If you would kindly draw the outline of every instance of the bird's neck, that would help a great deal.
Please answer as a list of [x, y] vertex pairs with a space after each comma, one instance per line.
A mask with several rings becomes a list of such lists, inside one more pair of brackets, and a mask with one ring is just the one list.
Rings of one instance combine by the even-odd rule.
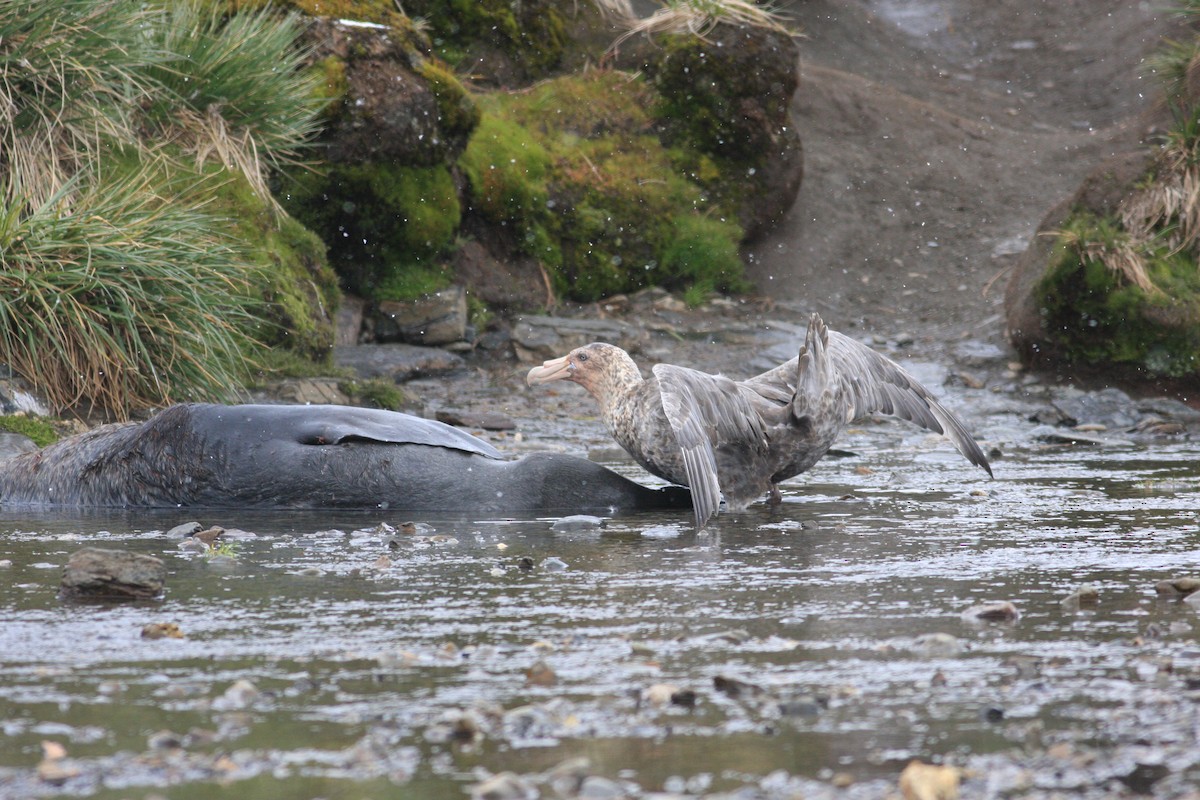
[[587, 388], [600, 407], [602, 417], [611, 429], [615, 418], [629, 398], [644, 381], [638, 368], [631, 358], [623, 363], [619, 363], [605, 372], [598, 380]]

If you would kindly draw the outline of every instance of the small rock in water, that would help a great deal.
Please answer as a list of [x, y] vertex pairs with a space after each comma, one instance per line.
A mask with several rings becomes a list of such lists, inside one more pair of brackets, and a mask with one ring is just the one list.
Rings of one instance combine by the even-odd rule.
[[526, 679], [528, 684], [538, 686], [551, 686], [557, 683], [557, 676], [554, 670], [547, 664], [543, 661], [539, 660], [532, 665], [526, 672]]
[[962, 620], [970, 622], [1014, 622], [1019, 619], [1020, 613], [1014, 604], [1008, 601], [994, 601], [973, 606], [962, 612]]
[[554, 572], [563, 571], [568, 569], [568, 564], [560, 558], [554, 556], [543, 559], [539, 566], [543, 569], [549, 572]]
[[658, 683], [647, 687], [641, 694], [641, 700], [649, 705], [656, 707], [663, 707], [669, 705], [675, 705], [689, 708], [694, 707], [696, 700], [696, 695], [694, 691], [680, 689], [677, 685], [662, 683]]
[[913, 759], [902, 771], [899, 778], [899, 787], [905, 800], [956, 800], [959, 796], [960, 771], [956, 768], [927, 764]]
[[919, 635], [914, 641], [912, 647], [913, 651], [926, 657], [932, 658], [956, 656], [961, 652], [962, 647], [958, 638], [950, 634], [938, 632]]
[[604, 520], [600, 517], [588, 515], [572, 515], [558, 519], [551, 525], [551, 529], [557, 531], [567, 531], [592, 530], [601, 528], [604, 524]]
[[502, 772], [488, 778], [470, 789], [472, 800], [531, 800], [538, 795], [536, 789], [516, 774], [512, 772]]
[[168, 530], [165, 535], [167, 538], [176, 539], [180, 539], [191, 536], [203, 529], [198, 521], [191, 521], [176, 526]]
[[591, 767], [591, 762], [586, 757], [573, 757], [562, 762], [550, 769], [544, 776], [545, 781], [558, 796], [564, 798], [577, 796], [584, 780], [588, 777]]
[[719, 675], [713, 677], [714, 689], [734, 699], [747, 699], [757, 697], [766, 693], [765, 689], [755, 684], [734, 678]]
[[171, 638], [180, 639], [185, 638], [183, 632], [176, 623], [149, 623], [142, 628], [141, 633], [141, 637], [147, 639], [153, 639]]
[[1167, 598], [1183, 598], [1193, 594], [1200, 588], [1200, 579], [1191, 577], [1164, 580], [1157, 583], [1155, 589], [1158, 595]]
[[215, 710], [222, 711], [242, 710], [246, 708], [259, 697], [261, 691], [251, 682], [244, 679], [239, 679], [232, 684], [222, 695], [213, 701], [212, 706]]
[[1076, 611], [1083, 607], [1095, 607], [1099, 601], [1099, 591], [1094, 585], [1086, 584], [1079, 587], [1060, 601], [1060, 605], [1066, 610], [1072, 611]]
[[630, 796], [622, 785], [608, 778], [594, 775], [585, 778], [580, 787], [578, 795], [579, 800], [624, 800]]
[[63, 572], [61, 583], [61, 594], [66, 598], [112, 600], [135, 600], [159, 597], [164, 590], [166, 571], [165, 563], [157, 557], [124, 551], [98, 548], [85, 548], [72, 554]]
[[784, 717], [814, 717], [820, 715], [821, 711], [827, 707], [827, 701], [814, 695], [803, 695], [780, 701], [777, 705], [778, 713]]

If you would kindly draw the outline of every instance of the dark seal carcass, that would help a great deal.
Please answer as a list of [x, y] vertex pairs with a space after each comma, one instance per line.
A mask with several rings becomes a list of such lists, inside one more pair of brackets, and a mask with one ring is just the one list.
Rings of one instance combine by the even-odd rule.
[[415, 511], [532, 512], [628, 510], [690, 506], [686, 490], [648, 488], [591, 461], [563, 454], [534, 453], [512, 461], [486, 442], [442, 423], [396, 412], [339, 406], [234, 405], [185, 404], [169, 407], [146, 421], [104, 426], [0, 463], [0, 506], [113, 507], [384, 508]]

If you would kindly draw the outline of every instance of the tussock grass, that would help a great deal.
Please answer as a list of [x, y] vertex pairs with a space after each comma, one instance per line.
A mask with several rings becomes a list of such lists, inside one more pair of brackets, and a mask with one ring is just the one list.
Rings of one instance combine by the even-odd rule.
[[191, 1], [172, 5], [160, 24], [152, 28], [151, 48], [171, 56], [145, 66], [146, 77], [158, 88], [147, 100], [145, 115], [162, 141], [172, 142], [194, 156], [198, 169], [213, 157], [229, 169], [241, 171], [261, 198], [271, 198], [267, 184], [268, 170], [297, 164], [303, 147], [320, 129], [319, 114], [323, 104], [316, 94], [321, 75], [301, 69], [308, 52], [294, 45], [304, 26], [297, 15], [280, 16], [269, 8], [245, 11], [226, 19], [218, 6], [205, 7]]
[[638, 35], [650, 36], [666, 33], [694, 35], [703, 39], [719, 24], [742, 25], [790, 34], [783, 17], [769, 6], [759, 5], [752, 0], [659, 0], [661, 6], [647, 17], [640, 17], [634, 9], [631, 0], [593, 0], [603, 16], [624, 31], [610, 46], [610, 51], [615, 51], [628, 39]]
[[235, 394], [247, 371], [244, 354], [253, 345], [246, 332], [252, 327], [256, 302], [248, 290], [248, 269], [235, 244], [216, 233], [220, 226], [203, 210], [162, 197], [160, 171], [141, 168], [122, 177], [71, 184], [36, 208], [13, 202], [0, 206], [0, 248], [5, 258], [0, 277], [0, 356], [58, 410], [87, 401], [118, 416], [173, 401], [199, 399], [227, 400]]
[[256, 275], [246, 249], [232, 238], [235, 227], [208, 210], [222, 181], [209, 164], [217, 158], [225, 169], [242, 173], [261, 196], [269, 200], [268, 170], [296, 160], [306, 141], [317, 131], [320, 107], [312, 87], [319, 78], [299, 69], [304, 55], [295, 45], [301, 22], [266, 9], [223, 16], [221, 4], [173, 3], [167, 8], [134, 0], [5, 0], [0, 7], [0, 357], [59, 410], [86, 404], [114, 418], [177, 400], [231, 398], [248, 375], [247, 362], [260, 347], [253, 337], [264, 309], [251, 291]]

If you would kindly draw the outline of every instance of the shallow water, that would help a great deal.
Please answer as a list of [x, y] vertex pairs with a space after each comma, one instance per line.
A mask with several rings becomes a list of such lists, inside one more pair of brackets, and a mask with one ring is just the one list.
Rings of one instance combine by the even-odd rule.
[[[0, 796], [211, 797], [220, 785], [236, 796], [460, 798], [490, 774], [510, 770], [547, 798], [572, 757], [588, 759], [579, 769], [634, 792], [697, 795], [741, 790], [749, 796], [881, 797], [894, 790], [899, 771], [913, 758], [965, 766], [967, 796], [1111, 796], [1136, 789], [1169, 797], [1200, 781], [1200, 743], [1193, 696], [1200, 684], [1197, 612], [1189, 604], [1156, 596], [1156, 581], [1200, 574], [1200, 447], [1188, 440], [1103, 447], [1008, 445], [991, 482], [944, 445], [892, 424], [862, 428], [837, 445], [854, 455], [829, 458], [785, 488], [785, 504], [724, 515], [698, 536], [683, 513], [639, 514], [554, 530], [554, 518], [421, 517], [417, 536], [392, 530], [411, 517], [379, 513], [124, 512], [99, 515], [0, 515], [0, 628]], [[61, 567], [85, 543], [162, 556], [170, 571], [163, 601], [121, 605], [68, 604], [56, 597]], [[188, 554], [162, 532], [191, 519], [241, 530], [233, 560]], [[1022, 616], [1012, 623], [965, 622], [961, 612], [978, 603], [1014, 602]], [[1083, 583], [1099, 589], [1099, 604], [1075, 610], [1060, 601]], [[175, 622], [186, 638], [145, 640], [140, 630], [150, 622]], [[43, 740], [63, 744], [67, 754], [39, 777]], [[656, 683], [694, 692], [670, 703], [646, 691]]]

